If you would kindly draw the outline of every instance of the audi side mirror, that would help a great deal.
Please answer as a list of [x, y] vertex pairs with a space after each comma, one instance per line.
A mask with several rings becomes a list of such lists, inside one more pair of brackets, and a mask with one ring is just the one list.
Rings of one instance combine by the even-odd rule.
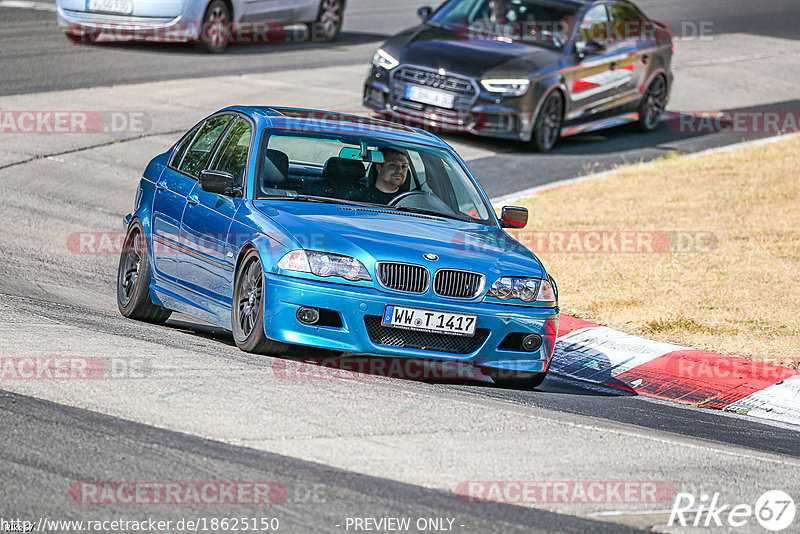
[[502, 212], [500, 220], [501, 226], [503, 228], [520, 229], [526, 226], [528, 219], [528, 211], [525, 207], [509, 206], [502, 207]]
[[205, 170], [201, 172], [199, 179], [199, 185], [203, 191], [219, 194], [230, 194], [233, 187], [233, 175], [227, 172], [209, 170]]
[[417, 11], [417, 14], [422, 21], [427, 21], [433, 13], [433, 9], [429, 6], [422, 6], [424, 7], [420, 7]]
[[604, 44], [594, 41], [588, 41], [586, 42], [582, 42], [576, 43], [575, 48], [577, 55], [582, 58], [586, 56], [593, 55], [600, 55], [606, 53], [606, 47]]

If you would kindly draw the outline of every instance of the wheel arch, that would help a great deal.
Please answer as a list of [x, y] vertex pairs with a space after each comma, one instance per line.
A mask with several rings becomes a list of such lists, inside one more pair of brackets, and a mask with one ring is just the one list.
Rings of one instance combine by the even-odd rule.
[[553, 91], [560, 91], [562, 98], [562, 123], [566, 116], [567, 98], [567, 90], [563, 76], [550, 76], [538, 82], [534, 94], [539, 95], [535, 102], [535, 105], [527, 127], [523, 134], [523, 141], [531, 141], [537, 117], [545, 101]]

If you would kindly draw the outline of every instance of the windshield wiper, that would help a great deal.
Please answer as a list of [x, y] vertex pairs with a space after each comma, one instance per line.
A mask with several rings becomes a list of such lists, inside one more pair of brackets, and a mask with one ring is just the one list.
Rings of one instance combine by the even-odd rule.
[[477, 222], [472, 218], [465, 215], [460, 215], [453, 213], [446, 213], [435, 210], [408, 206], [396, 206], [392, 208], [398, 211], [400, 211], [421, 214], [434, 216], [438, 217], [454, 219], [469, 222]]
[[299, 195], [283, 197], [270, 197], [270, 199], [285, 200], [291, 200], [311, 202], [331, 204], [336, 204], [351, 205], [365, 207], [371, 207], [372, 205], [368, 203], [335, 198], [310, 195], [297, 194]]

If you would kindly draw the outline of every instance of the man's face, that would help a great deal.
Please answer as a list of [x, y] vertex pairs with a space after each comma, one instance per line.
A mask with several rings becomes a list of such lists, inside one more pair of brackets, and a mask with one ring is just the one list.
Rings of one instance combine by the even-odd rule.
[[378, 188], [387, 192], [395, 192], [402, 186], [406, 179], [409, 168], [409, 163], [407, 158], [401, 154], [390, 153], [386, 155], [384, 163], [379, 164], [376, 182]]

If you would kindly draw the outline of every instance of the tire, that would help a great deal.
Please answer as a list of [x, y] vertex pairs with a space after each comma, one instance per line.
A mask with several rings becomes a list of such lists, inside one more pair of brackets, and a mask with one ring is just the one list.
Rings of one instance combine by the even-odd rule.
[[204, 15], [201, 31], [199, 47], [205, 52], [213, 54], [218, 54], [223, 52], [228, 47], [229, 43], [226, 33], [230, 27], [232, 19], [231, 13], [227, 4], [221, 0], [213, 0], [209, 4]]
[[549, 151], [556, 143], [559, 137], [562, 124], [564, 111], [564, 100], [562, 94], [559, 90], [553, 90], [546, 97], [540, 108], [539, 112], [534, 122], [531, 139], [531, 142], [535, 150], [542, 153]]
[[638, 107], [639, 118], [638, 122], [638, 126], [641, 131], [646, 133], [651, 132], [657, 128], [661, 116], [664, 112], [667, 100], [667, 82], [663, 75], [659, 74], [651, 81], [646, 90]]
[[488, 373], [498, 387], [510, 389], [528, 390], [532, 390], [540, 386], [544, 381], [549, 371], [550, 363], [544, 372], [536, 373], [517, 372], [504, 370], [492, 369], [488, 369]]
[[120, 313], [127, 318], [158, 324], [164, 323], [171, 315], [172, 311], [152, 303], [150, 295], [150, 284], [151, 278], [147, 240], [140, 222], [135, 220], [128, 228], [120, 258], [117, 281], [117, 302]]
[[286, 354], [290, 345], [270, 340], [265, 335], [263, 322], [264, 316], [264, 300], [263, 296], [264, 282], [263, 268], [259, 256], [255, 250], [249, 250], [242, 261], [236, 275], [231, 310], [231, 318], [233, 338], [238, 348], [246, 352], [264, 354]]
[[330, 42], [336, 40], [341, 30], [343, 23], [344, 0], [321, 0], [320, 8], [317, 20], [314, 22], [306, 25], [312, 41], [321, 36], [323, 42]]

